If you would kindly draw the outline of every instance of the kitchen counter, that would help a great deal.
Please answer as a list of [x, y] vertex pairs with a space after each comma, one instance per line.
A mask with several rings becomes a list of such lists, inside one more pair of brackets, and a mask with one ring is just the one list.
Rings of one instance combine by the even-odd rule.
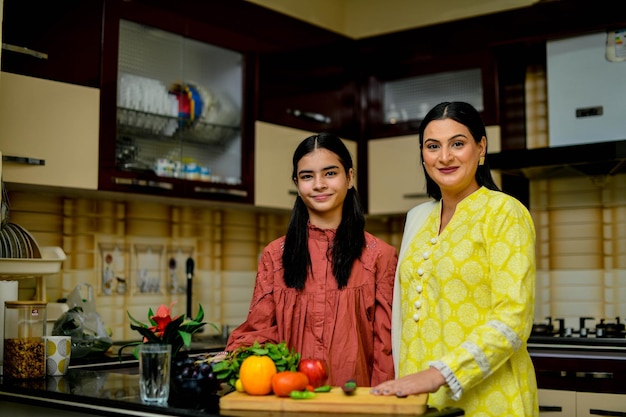
[[[250, 411], [236, 411], [220, 412], [219, 398], [231, 391], [228, 386], [216, 394], [201, 396], [194, 401], [180, 397], [171, 389], [169, 407], [161, 407], [142, 403], [139, 397], [138, 366], [137, 361], [131, 356], [125, 355], [121, 364], [115, 355], [109, 354], [101, 358], [100, 362], [82, 360], [80, 364], [72, 363], [67, 375], [60, 377], [48, 377], [44, 380], [17, 381], [0, 378], [0, 414], [4, 415], [3, 404], [18, 405], [29, 409], [21, 415], [33, 415], [32, 407], [41, 407], [42, 413], [46, 408], [78, 413], [83, 415], [124, 416], [240, 416], [263, 415], [263, 410], [255, 411], [250, 415]], [[465, 415], [461, 409], [448, 409], [441, 411], [430, 409], [423, 416], [432, 417]], [[301, 413], [283, 413], [278, 414], [285, 417], [291, 417]], [[305, 413], [311, 416], [322, 415], [318, 413]]]

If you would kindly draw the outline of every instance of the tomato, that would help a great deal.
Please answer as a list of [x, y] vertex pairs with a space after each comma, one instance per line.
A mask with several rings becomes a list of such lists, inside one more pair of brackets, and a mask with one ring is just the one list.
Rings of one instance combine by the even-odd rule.
[[282, 371], [275, 374], [272, 379], [272, 389], [275, 395], [282, 397], [289, 397], [292, 391], [303, 391], [309, 384], [307, 376], [304, 373], [295, 371]]
[[306, 358], [301, 360], [298, 367], [298, 371], [305, 373], [308, 379], [310, 384], [315, 388], [325, 385], [329, 377], [328, 368], [324, 360]]

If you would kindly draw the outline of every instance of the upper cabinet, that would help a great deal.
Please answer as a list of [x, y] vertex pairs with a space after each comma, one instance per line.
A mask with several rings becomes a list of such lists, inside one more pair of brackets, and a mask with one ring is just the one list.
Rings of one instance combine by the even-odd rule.
[[490, 49], [486, 44], [461, 42], [457, 39], [453, 40], [448, 36], [450, 23], [366, 39], [359, 41], [361, 67], [366, 73], [361, 77], [367, 80], [364, 90], [366, 106], [363, 111], [364, 125], [364, 137], [368, 139], [390, 137], [417, 133], [419, 124], [430, 108], [443, 101], [465, 101], [471, 103], [481, 114], [486, 124], [496, 124], [498, 120], [496, 62]]
[[[368, 151], [368, 214], [376, 215], [403, 214], [415, 206], [430, 199], [426, 192], [426, 180], [420, 158], [419, 135], [405, 135], [401, 136], [367, 141]], [[487, 126], [486, 130], [488, 141], [489, 160], [492, 153], [500, 151], [500, 126]], [[495, 182], [501, 187], [500, 173], [492, 172]]]
[[98, 185], [99, 110], [100, 106], [99, 76], [100, 70], [100, 42], [102, 3], [98, 1], [69, 0], [62, 2], [43, 2], [31, 0], [3, 0], [2, 55], [0, 81], [0, 149], [4, 159], [3, 180], [10, 183], [96, 190]]
[[91, 87], [99, 87], [100, 79], [100, 56], [102, 21], [102, 0], [66, 0], [59, 2], [28, 0], [3, 0], [4, 6], [2, 25], [2, 71]]
[[137, 3], [111, 1], [105, 10], [103, 85], [99, 188], [104, 190], [245, 202], [250, 200], [252, 180], [249, 170], [250, 163], [244, 137], [247, 133], [244, 122], [244, 108], [251, 100], [252, 86], [248, 86], [246, 72], [255, 67], [247, 61], [245, 52], [225, 47], [219, 40], [220, 36], [207, 28], [204, 35], [190, 16]]
[[259, 104], [258, 119], [262, 121], [314, 132], [331, 132], [346, 138], [356, 139], [359, 135], [358, 109], [359, 85], [353, 66], [356, 61], [356, 49], [353, 41], [337, 35], [337, 39], [322, 47], [308, 48], [288, 52], [261, 54], [259, 61]]
[[[292, 209], [297, 193], [297, 189], [292, 179], [292, 163], [293, 153], [302, 140], [317, 133], [259, 121], [255, 125], [256, 146], [255, 159], [255, 198], [254, 205], [260, 207], [284, 209], [288, 210]], [[353, 164], [358, 177], [357, 160], [357, 141], [343, 139], [344, 143], [350, 152], [353, 160]]]
[[0, 77], [0, 148], [4, 162], [2, 174], [5, 182], [96, 190], [98, 183], [98, 127], [100, 90], [93, 88], [16, 74], [1, 72]]

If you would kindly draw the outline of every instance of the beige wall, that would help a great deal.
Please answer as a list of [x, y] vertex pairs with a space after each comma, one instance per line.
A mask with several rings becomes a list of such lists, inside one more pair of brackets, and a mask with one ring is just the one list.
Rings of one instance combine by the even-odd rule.
[[304, 1], [284, 0], [247, 0], [251, 2], [353, 38], [360, 38], [377, 35], [470, 17], [528, 6], [539, 0], [449, 0], [445, 2], [438, 0], [308, 0]]

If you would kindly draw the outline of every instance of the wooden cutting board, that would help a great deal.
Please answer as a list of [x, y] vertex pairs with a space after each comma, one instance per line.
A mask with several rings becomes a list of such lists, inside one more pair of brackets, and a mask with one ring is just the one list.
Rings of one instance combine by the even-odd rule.
[[317, 393], [316, 398], [299, 400], [288, 398], [278, 397], [274, 395], [254, 396], [234, 391], [220, 398], [220, 411], [236, 410], [294, 412], [342, 413], [361, 413], [394, 415], [398, 414], [413, 415], [423, 414], [427, 409], [427, 394], [399, 398], [394, 396], [377, 396], [369, 394], [369, 387], [359, 387], [354, 394], [349, 396], [343, 393], [340, 387], [333, 387], [330, 393]]

